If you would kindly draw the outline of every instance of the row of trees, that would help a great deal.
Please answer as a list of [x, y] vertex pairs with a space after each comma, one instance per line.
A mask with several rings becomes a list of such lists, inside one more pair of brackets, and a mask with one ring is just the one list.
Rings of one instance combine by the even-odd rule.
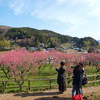
[[[36, 52], [32, 53], [27, 51], [28, 50], [22, 50], [18, 51], [10, 51], [4, 54], [0, 55], [0, 68], [4, 73], [6, 77], [8, 80], [12, 78], [12, 76], [15, 81], [20, 86], [20, 90], [22, 89], [22, 85], [23, 85], [25, 80], [26, 80], [32, 75], [36, 72], [36, 70], [42, 66], [44, 61], [47, 59], [49, 53], [47, 52]], [[6, 81], [5, 86], [6, 88], [7, 83]], [[18, 80], [23, 80], [21, 81]]]
[[[49, 60], [49, 64], [51, 60], [53, 62], [55, 66], [59, 66], [59, 62], [63, 60], [66, 62], [66, 69], [68, 73], [69, 77], [71, 75], [72, 71], [71, 66], [76, 66], [79, 62], [83, 62], [85, 66], [91, 62], [92, 62], [92, 63], [97, 69], [97, 71], [100, 71], [100, 65], [97, 63], [100, 62], [100, 54], [96, 54], [92, 53], [88, 54], [68, 54], [56, 51], [44, 51], [30, 52], [26, 50], [20, 50], [18, 51], [10, 51], [6, 53], [0, 55], [0, 69], [4, 72], [5, 76], [8, 80], [12, 78], [13, 76], [13, 78], [18, 85], [20, 86], [20, 90], [22, 90], [22, 85], [23, 85], [25, 80], [26, 80], [38, 70], [40, 71], [41, 66], [45, 65]], [[7, 83], [6, 81], [5, 86], [6, 88]], [[19, 81], [20, 80], [22, 81]]]

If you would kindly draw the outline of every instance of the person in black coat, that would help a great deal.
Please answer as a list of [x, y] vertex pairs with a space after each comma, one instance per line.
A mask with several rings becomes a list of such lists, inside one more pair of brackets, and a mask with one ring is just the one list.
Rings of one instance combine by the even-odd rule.
[[60, 64], [61, 67], [58, 69], [56, 68], [57, 73], [58, 72], [57, 82], [59, 86], [59, 92], [62, 93], [66, 90], [66, 70], [64, 66], [65, 64], [65, 62], [61, 61]]
[[73, 79], [73, 86], [72, 93], [72, 97], [75, 96], [75, 91], [78, 91], [80, 95], [81, 93], [82, 95], [82, 88], [81, 90], [82, 86], [82, 81], [84, 70], [83, 69], [83, 65], [84, 64], [80, 63], [74, 68], [73, 72], [73, 76], [74, 74]]

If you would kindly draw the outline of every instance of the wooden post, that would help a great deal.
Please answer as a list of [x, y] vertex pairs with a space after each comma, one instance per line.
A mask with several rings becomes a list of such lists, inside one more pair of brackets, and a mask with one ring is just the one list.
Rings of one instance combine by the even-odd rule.
[[49, 79], [50, 85], [50, 90], [51, 88], [51, 79]]
[[96, 87], [96, 76], [94, 76], [95, 85]]
[[86, 86], [88, 87], [89, 84], [87, 82]]
[[67, 87], [69, 87], [69, 77], [67, 80]]
[[3, 91], [4, 94], [5, 92], [5, 87], [4, 80], [2, 79]]
[[99, 84], [100, 86], [100, 82], [99, 80]]
[[28, 80], [29, 90], [30, 92], [30, 80]]
[[[99, 79], [100, 81], [100, 75], [98, 75]], [[99, 80], [99, 84], [100, 86], [100, 82]]]

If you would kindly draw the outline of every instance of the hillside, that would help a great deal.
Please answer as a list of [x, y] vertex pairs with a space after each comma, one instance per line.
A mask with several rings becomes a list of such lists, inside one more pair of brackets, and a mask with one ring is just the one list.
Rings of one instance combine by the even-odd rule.
[[[21, 28], [15, 28], [9, 29], [9, 30], [6, 34], [5, 36], [7, 37], [8, 36], [11, 38], [16, 39], [14, 38], [18, 37], [18, 39], [23, 39], [23, 35], [25, 39], [26, 38], [30, 38], [32, 36], [36, 36], [39, 35], [37, 36], [41, 35], [50, 37], [55, 38], [61, 39], [62, 43], [63, 42], [62, 38], [66, 39], [65, 40], [65, 42], [67, 42], [73, 38], [71, 37], [66, 35], [62, 35], [58, 33], [52, 31], [46, 30], [40, 30], [32, 28], [27, 27], [23, 27]], [[68, 40], [67, 41], [67, 39], [68, 39]]]
[[1, 26], [0, 24], [0, 33], [1, 35], [5, 35], [8, 31], [8, 30], [12, 28], [7, 26]]
[[77, 43], [77, 45], [78, 47], [82, 46], [80, 47], [85, 46], [85, 47], [88, 46], [86, 47], [90, 46], [94, 46], [99, 45], [98, 41], [97, 41], [94, 39], [90, 37], [83, 37], [85, 38], [81, 38]]
[[22, 27], [18, 28], [5, 26], [0, 26], [0, 34], [7, 40], [15, 41], [15, 44], [19, 44], [18, 45], [23, 47], [24, 46], [34, 46], [36, 47], [40, 45], [40, 43], [44, 43], [46, 47], [56, 47], [64, 43], [68, 43], [72, 42], [75, 45], [79, 47], [81, 44], [81, 47], [91, 45], [89, 46], [94, 46], [98, 45], [98, 42], [94, 39], [90, 37], [80, 38], [80, 39], [77, 37], [73, 37], [66, 35], [62, 35], [58, 33], [54, 32], [50, 30], [39, 30], [34, 28], [26, 27]]
[[58, 44], [67, 43], [65, 42], [70, 42], [72, 38], [72, 37], [66, 35], [62, 35], [58, 33], [48, 30], [40, 30], [32, 28], [26, 27], [17, 28], [13, 28], [5, 26], [1, 26], [0, 29], [0, 34], [6, 38], [4, 39], [11, 40], [16, 40], [16, 43], [20, 45], [21, 46], [28, 46], [26, 45], [31, 46], [37, 46], [40, 44], [38, 43], [43, 43], [49, 46], [50, 47], [54, 47]]

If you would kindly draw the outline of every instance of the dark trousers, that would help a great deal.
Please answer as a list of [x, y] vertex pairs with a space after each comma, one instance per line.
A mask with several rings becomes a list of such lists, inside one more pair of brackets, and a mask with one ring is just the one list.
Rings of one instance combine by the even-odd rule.
[[[79, 94], [79, 90], [80, 89], [76, 88], [76, 95]], [[83, 96], [82, 86], [81, 89], [82, 94]]]
[[59, 85], [59, 91], [64, 92], [66, 89], [66, 81], [63, 81], [58, 83]]
[[75, 90], [76, 92], [76, 96], [78, 94], [82, 94], [82, 92], [81, 88], [77, 88], [76, 84], [75, 86], [74, 84], [72, 91], [72, 97], [75, 96]]

